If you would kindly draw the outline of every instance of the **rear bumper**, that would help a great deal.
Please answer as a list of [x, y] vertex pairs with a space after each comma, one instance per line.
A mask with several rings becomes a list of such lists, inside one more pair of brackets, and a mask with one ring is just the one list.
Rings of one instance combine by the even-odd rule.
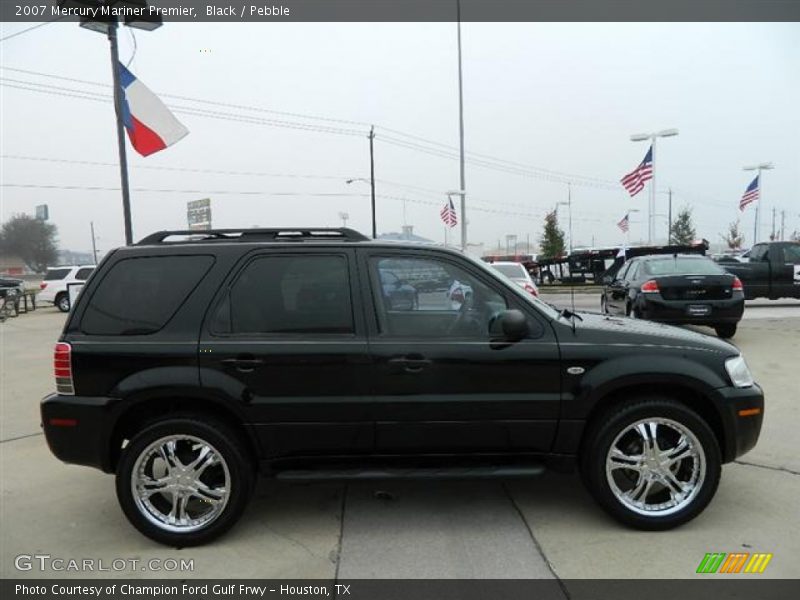
[[[737, 388], [729, 387], [717, 389], [715, 398], [723, 429], [724, 441], [722, 449], [723, 462], [730, 462], [752, 449], [756, 444], [762, 427], [764, 408], [764, 397], [761, 389], [757, 384], [749, 388]], [[743, 414], [739, 411], [749, 411]]]
[[113, 425], [112, 408], [116, 399], [101, 397], [85, 397], [54, 394], [50, 394], [41, 401], [41, 411], [42, 425], [49, 448], [56, 457], [66, 463], [95, 467], [106, 472], [112, 472], [109, 438]]
[[[744, 297], [727, 299], [713, 300], [665, 300], [657, 293], [649, 297], [642, 294], [639, 307], [642, 317], [649, 320], [672, 323], [694, 323], [698, 324], [719, 323], [735, 323], [741, 320], [744, 310]], [[709, 306], [709, 314], [701, 315], [694, 315], [689, 312], [689, 306]]]

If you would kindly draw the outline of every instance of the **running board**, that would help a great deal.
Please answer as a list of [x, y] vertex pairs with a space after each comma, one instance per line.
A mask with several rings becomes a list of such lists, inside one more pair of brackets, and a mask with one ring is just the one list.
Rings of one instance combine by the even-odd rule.
[[275, 474], [276, 479], [284, 481], [337, 481], [366, 480], [370, 481], [379, 480], [424, 480], [429, 479], [446, 480], [486, 479], [509, 478], [527, 478], [541, 475], [545, 470], [543, 465], [535, 464], [533, 465], [495, 466], [439, 468], [384, 468], [308, 470], [290, 470], [280, 471]]

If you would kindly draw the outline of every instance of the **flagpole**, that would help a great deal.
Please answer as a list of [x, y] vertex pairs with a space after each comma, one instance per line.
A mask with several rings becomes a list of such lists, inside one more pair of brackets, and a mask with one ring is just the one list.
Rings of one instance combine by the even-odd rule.
[[457, 23], [458, 59], [458, 78], [459, 100], [459, 123], [460, 145], [460, 201], [461, 221], [461, 239], [462, 251], [467, 252], [467, 228], [466, 205], [465, 166], [464, 131], [463, 99], [462, 60], [461, 37], [461, 21], [460, 0], [457, 0]]
[[119, 59], [117, 39], [118, 22], [114, 21], [108, 24], [108, 38], [110, 43], [112, 72], [114, 93], [114, 102], [117, 126], [118, 149], [119, 155], [121, 184], [126, 245], [133, 245], [133, 239], [130, 200], [126, 149], [124, 128], [121, 109], [122, 103], [119, 75]]

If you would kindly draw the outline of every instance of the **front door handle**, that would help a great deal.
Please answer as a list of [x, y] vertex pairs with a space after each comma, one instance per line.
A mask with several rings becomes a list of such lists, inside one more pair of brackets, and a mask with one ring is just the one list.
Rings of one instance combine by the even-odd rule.
[[220, 361], [224, 366], [228, 367], [228, 366], [236, 368], [239, 372], [252, 372], [257, 367], [264, 364], [264, 360], [253, 357], [241, 356], [243, 357], [230, 358], [224, 359]]
[[413, 373], [422, 371], [431, 364], [431, 360], [425, 358], [420, 355], [408, 355], [410, 356], [397, 357], [389, 359], [388, 364], [402, 368], [404, 371]]

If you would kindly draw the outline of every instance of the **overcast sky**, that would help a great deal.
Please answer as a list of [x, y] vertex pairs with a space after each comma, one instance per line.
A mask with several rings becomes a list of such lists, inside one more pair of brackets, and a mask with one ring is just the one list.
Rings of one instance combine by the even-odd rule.
[[[574, 245], [615, 244], [625, 239], [616, 224], [631, 207], [643, 210], [631, 215], [631, 240], [646, 238], [647, 189], [632, 199], [616, 182], [642, 160], [647, 145], [629, 141], [630, 134], [676, 127], [681, 135], [659, 141], [657, 156], [658, 189], [673, 188], [674, 210], [691, 205], [699, 235], [717, 243], [725, 225], [739, 217], [738, 201], [753, 175], [742, 170], [748, 163], [772, 161], [776, 168], [763, 176], [762, 238], [770, 233], [773, 207], [786, 211], [786, 233], [800, 227], [800, 24], [496, 24], [463, 24], [465, 133], [467, 151], [526, 165], [525, 175], [467, 163], [469, 241], [493, 246], [508, 233], [538, 241], [544, 214], [567, 197], [566, 175], [549, 176], [543, 169], [572, 175]], [[375, 123], [379, 232], [400, 230], [404, 216], [420, 235], [442, 241], [445, 229], [438, 216], [447, 191], [459, 189], [458, 161], [438, 155], [449, 148], [433, 146], [409, 135], [458, 148], [456, 24], [262, 24], [170, 23], [153, 33], [137, 32], [132, 72], [169, 104], [185, 111], [177, 114], [191, 134], [169, 149], [144, 159], [129, 149], [135, 239], [157, 229], [186, 227], [186, 201], [211, 197], [214, 227], [315, 225], [338, 226], [340, 212], [350, 213], [350, 226], [369, 232], [369, 185], [346, 178], [369, 178], [368, 123]], [[117, 164], [117, 152], [112, 103], [63, 95], [80, 93], [108, 94], [111, 88], [2, 69], [3, 83], [48, 91], [44, 93], [0, 86], [2, 155]], [[94, 221], [101, 252], [124, 242], [120, 191], [67, 189], [62, 186], [119, 188], [118, 167], [39, 161], [2, 158], [1, 220], [46, 202], [64, 249], [90, 250], [89, 221]], [[8, 40], [0, 46], [3, 66], [105, 84], [110, 82], [108, 43], [102, 36], [69, 23], [54, 23]], [[125, 28], [120, 39], [122, 62], [130, 60], [135, 45]], [[753, 240], [753, 206], [741, 216], [748, 244]], [[264, 109], [355, 122], [347, 123], [268, 113]], [[667, 194], [658, 194], [657, 214], [667, 213]], [[657, 217], [658, 236], [666, 238], [666, 219]], [[31, 25], [2, 25], [3, 36]], [[190, 170], [236, 171], [249, 174], [205, 173]], [[566, 210], [561, 207], [562, 226], [567, 229]], [[602, 180], [588, 186], [583, 176]], [[233, 106], [202, 104], [195, 100], [211, 101]]]

